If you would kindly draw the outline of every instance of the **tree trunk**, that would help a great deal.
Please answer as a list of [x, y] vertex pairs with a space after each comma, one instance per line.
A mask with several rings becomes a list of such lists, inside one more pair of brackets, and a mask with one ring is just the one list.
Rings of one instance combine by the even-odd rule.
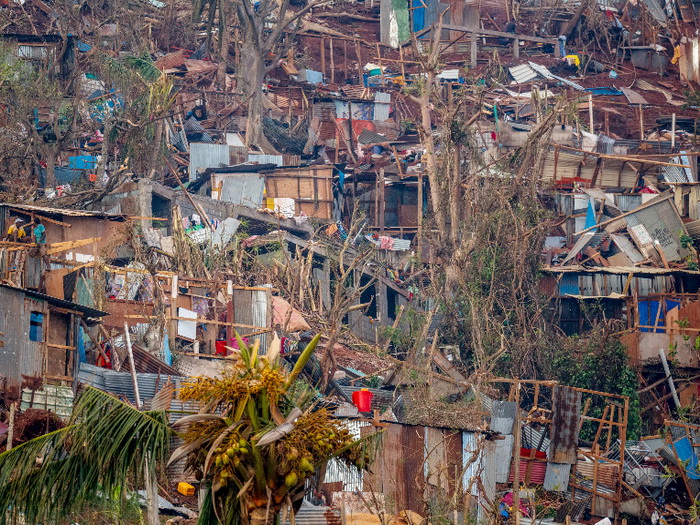
[[44, 156], [44, 160], [46, 164], [46, 175], [44, 187], [49, 188], [53, 188], [57, 185], [57, 181], [55, 175], [55, 166], [57, 154], [56, 148], [50, 145], [46, 146], [46, 153]]
[[216, 76], [218, 88], [223, 91], [226, 91], [226, 73], [228, 64], [229, 52], [231, 37], [228, 23], [229, 17], [228, 8], [229, 2], [222, 2], [220, 5], [220, 16], [222, 19], [220, 24], [221, 28], [221, 32], [219, 45], [220, 45], [219, 51], [217, 75]]
[[154, 130], [153, 149], [150, 164], [148, 172], [150, 176], [153, 171], [158, 169], [160, 157], [161, 155], [164, 130], [164, 121], [160, 119], [156, 121]]
[[146, 499], [146, 503], [147, 525], [160, 525], [158, 502], [157, 485], [157, 480], [155, 471], [149, 467], [150, 462], [147, 455], [147, 459], [144, 463], [144, 471]]
[[267, 507], [260, 507], [256, 508], [250, 513], [249, 518], [249, 525], [274, 525], [276, 521], [278, 510], [272, 506], [268, 509]]
[[268, 153], [273, 153], [275, 149], [264, 135], [262, 129], [263, 116], [262, 88], [266, 72], [265, 62], [260, 48], [253, 39], [249, 31], [243, 37], [239, 70], [245, 73], [237, 77], [238, 86], [242, 89], [244, 95], [248, 102], [248, 112], [246, 126], [246, 144], [258, 146]]
[[436, 152], [435, 142], [432, 131], [432, 123], [430, 105], [430, 93], [434, 80], [434, 73], [428, 72], [426, 76], [426, 84], [424, 88], [424, 92], [421, 96], [421, 114], [420, 133], [425, 149], [424, 157], [425, 169], [427, 173], [429, 181], [431, 197], [432, 209], [435, 218], [438, 231], [438, 237], [441, 243], [445, 243], [449, 237], [447, 229], [446, 212], [446, 207], [441, 201], [441, 185], [437, 171]]

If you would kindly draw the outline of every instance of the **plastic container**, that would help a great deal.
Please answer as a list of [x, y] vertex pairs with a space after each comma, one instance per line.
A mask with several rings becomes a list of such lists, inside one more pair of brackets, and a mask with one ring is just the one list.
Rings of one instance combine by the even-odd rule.
[[228, 352], [226, 347], [227, 345], [227, 341], [225, 340], [218, 340], [216, 341], [215, 342], [215, 354], [218, 355], [223, 356], [227, 356]]
[[195, 487], [185, 482], [179, 482], [177, 488], [178, 492], [185, 496], [194, 496], [195, 492]]
[[365, 389], [353, 392], [352, 397], [353, 402], [360, 412], [371, 412], [371, 404], [373, 393]]

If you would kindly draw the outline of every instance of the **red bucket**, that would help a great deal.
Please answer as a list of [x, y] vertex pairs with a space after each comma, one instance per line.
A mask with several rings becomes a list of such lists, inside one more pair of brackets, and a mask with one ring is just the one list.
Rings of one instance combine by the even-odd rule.
[[352, 397], [353, 402], [360, 412], [371, 412], [371, 404], [373, 393], [365, 389], [353, 392]]
[[225, 340], [219, 340], [215, 341], [215, 354], [218, 355], [223, 356], [227, 356], [228, 354], [227, 345], [227, 341]]

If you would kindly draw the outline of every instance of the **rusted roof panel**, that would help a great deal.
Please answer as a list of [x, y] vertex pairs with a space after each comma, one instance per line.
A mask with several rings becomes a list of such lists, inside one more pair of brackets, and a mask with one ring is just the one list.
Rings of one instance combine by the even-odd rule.
[[550, 450], [550, 460], [556, 463], [574, 464], [577, 460], [577, 450], [581, 405], [581, 393], [563, 386], [557, 385], [553, 390], [552, 432]]

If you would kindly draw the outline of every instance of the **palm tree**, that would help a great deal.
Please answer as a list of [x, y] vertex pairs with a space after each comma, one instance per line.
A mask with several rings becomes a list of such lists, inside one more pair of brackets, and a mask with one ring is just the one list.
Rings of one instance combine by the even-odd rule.
[[9, 514], [13, 519], [21, 515], [28, 523], [53, 522], [106, 500], [119, 504], [126, 501], [127, 487], [138, 487], [145, 471], [153, 473], [157, 465], [167, 457], [169, 439], [178, 428], [186, 443], [171, 454], [170, 463], [186, 457], [188, 466], [208, 489], [198, 523], [267, 525], [273, 523], [282, 509], [299, 503], [304, 494], [307, 478], [333, 458], [362, 469], [367, 469], [371, 460], [375, 435], [357, 440], [315, 400], [317, 393], [297, 378], [320, 340], [318, 335], [304, 350], [291, 372], [285, 368], [274, 346], [263, 356], [258, 356], [258, 343], [249, 348], [239, 339], [240, 356], [220, 379], [196, 378], [181, 389], [179, 399], [199, 401], [203, 407], [199, 413], [185, 416], [169, 427], [165, 410], [141, 411], [97, 389], [87, 388], [76, 403], [69, 425], [63, 429], [35, 439], [0, 455], [0, 509], [9, 509], [0, 515], [0, 524]]

